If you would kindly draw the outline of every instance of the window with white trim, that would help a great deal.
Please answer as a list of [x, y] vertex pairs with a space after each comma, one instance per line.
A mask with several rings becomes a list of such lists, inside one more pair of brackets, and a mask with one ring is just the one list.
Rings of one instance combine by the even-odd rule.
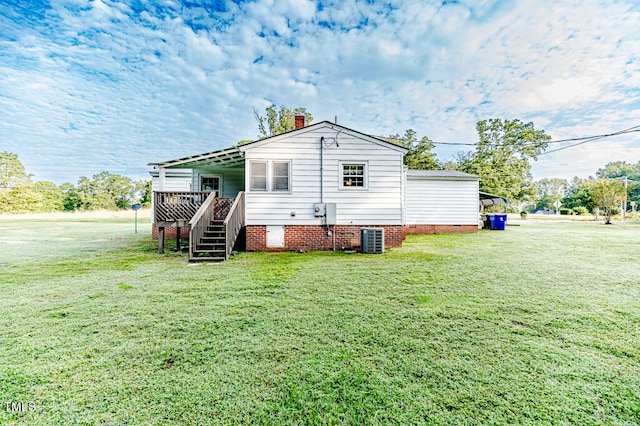
[[201, 191], [216, 191], [220, 195], [220, 176], [201, 176]]
[[291, 160], [282, 161], [270, 160], [251, 160], [249, 168], [249, 190], [255, 192], [291, 192]]
[[367, 163], [343, 162], [340, 165], [340, 189], [365, 189], [368, 187], [367, 178]]
[[273, 161], [271, 166], [272, 171], [271, 182], [272, 180], [271, 191], [286, 192], [290, 191], [290, 161]]
[[250, 191], [267, 191], [267, 161], [250, 161]]

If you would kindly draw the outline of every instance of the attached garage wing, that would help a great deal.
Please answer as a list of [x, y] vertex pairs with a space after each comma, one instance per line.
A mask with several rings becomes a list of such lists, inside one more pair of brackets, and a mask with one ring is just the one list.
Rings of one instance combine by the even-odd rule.
[[478, 187], [479, 177], [474, 175], [456, 171], [444, 170], [408, 170], [406, 179], [405, 208], [405, 224], [410, 225], [472, 225], [477, 226], [479, 206], [478, 201]]

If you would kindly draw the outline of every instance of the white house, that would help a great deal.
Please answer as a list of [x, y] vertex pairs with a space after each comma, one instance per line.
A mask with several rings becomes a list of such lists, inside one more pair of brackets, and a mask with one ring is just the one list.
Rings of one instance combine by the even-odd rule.
[[[190, 227], [194, 255], [212, 253], [221, 247], [215, 246], [214, 233], [209, 223], [196, 225], [195, 221], [214, 222], [235, 221], [235, 228], [246, 230], [246, 249], [250, 251], [275, 250], [339, 249], [360, 246], [360, 228], [383, 228], [385, 247], [400, 247], [406, 233], [475, 232], [478, 228], [478, 177], [458, 172], [405, 170], [403, 159], [406, 149], [380, 138], [364, 134], [334, 123], [323, 121], [282, 134], [232, 148], [152, 165], [158, 170], [153, 182], [154, 194], [155, 223], [160, 230], [173, 225]], [[190, 190], [182, 192], [168, 189], [170, 180], [177, 186], [176, 170], [190, 170]], [[210, 213], [204, 214], [209, 193], [216, 193], [209, 202]], [[188, 179], [188, 173], [184, 172], [180, 179]], [[217, 243], [223, 244], [220, 235]]]

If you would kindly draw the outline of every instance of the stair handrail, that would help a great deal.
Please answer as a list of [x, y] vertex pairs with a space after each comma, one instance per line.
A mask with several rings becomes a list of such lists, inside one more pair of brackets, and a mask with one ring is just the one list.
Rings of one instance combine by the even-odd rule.
[[216, 192], [212, 191], [194, 215], [189, 222], [189, 257], [191, 260], [194, 256], [194, 250], [196, 245], [204, 235], [207, 228], [213, 219], [215, 211], [215, 206]]
[[245, 201], [244, 191], [240, 191], [233, 203], [226, 217], [223, 222], [225, 229], [226, 246], [225, 255], [225, 261], [229, 258], [241, 229], [244, 225], [245, 213], [244, 199]]

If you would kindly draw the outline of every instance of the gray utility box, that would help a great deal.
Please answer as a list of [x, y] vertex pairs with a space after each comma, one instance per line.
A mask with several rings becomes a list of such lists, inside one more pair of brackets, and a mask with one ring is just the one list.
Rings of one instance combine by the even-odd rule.
[[326, 225], [335, 225], [337, 224], [337, 220], [336, 209], [337, 211], [336, 203], [326, 203], [326, 212], [325, 219]]
[[336, 213], [337, 209], [336, 203], [315, 203], [313, 207], [314, 209], [314, 217], [325, 217], [325, 225], [333, 225], [337, 224], [337, 217]]
[[384, 253], [384, 228], [361, 228], [361, 252], [364, 253], [376, 254], [380, 254]]

